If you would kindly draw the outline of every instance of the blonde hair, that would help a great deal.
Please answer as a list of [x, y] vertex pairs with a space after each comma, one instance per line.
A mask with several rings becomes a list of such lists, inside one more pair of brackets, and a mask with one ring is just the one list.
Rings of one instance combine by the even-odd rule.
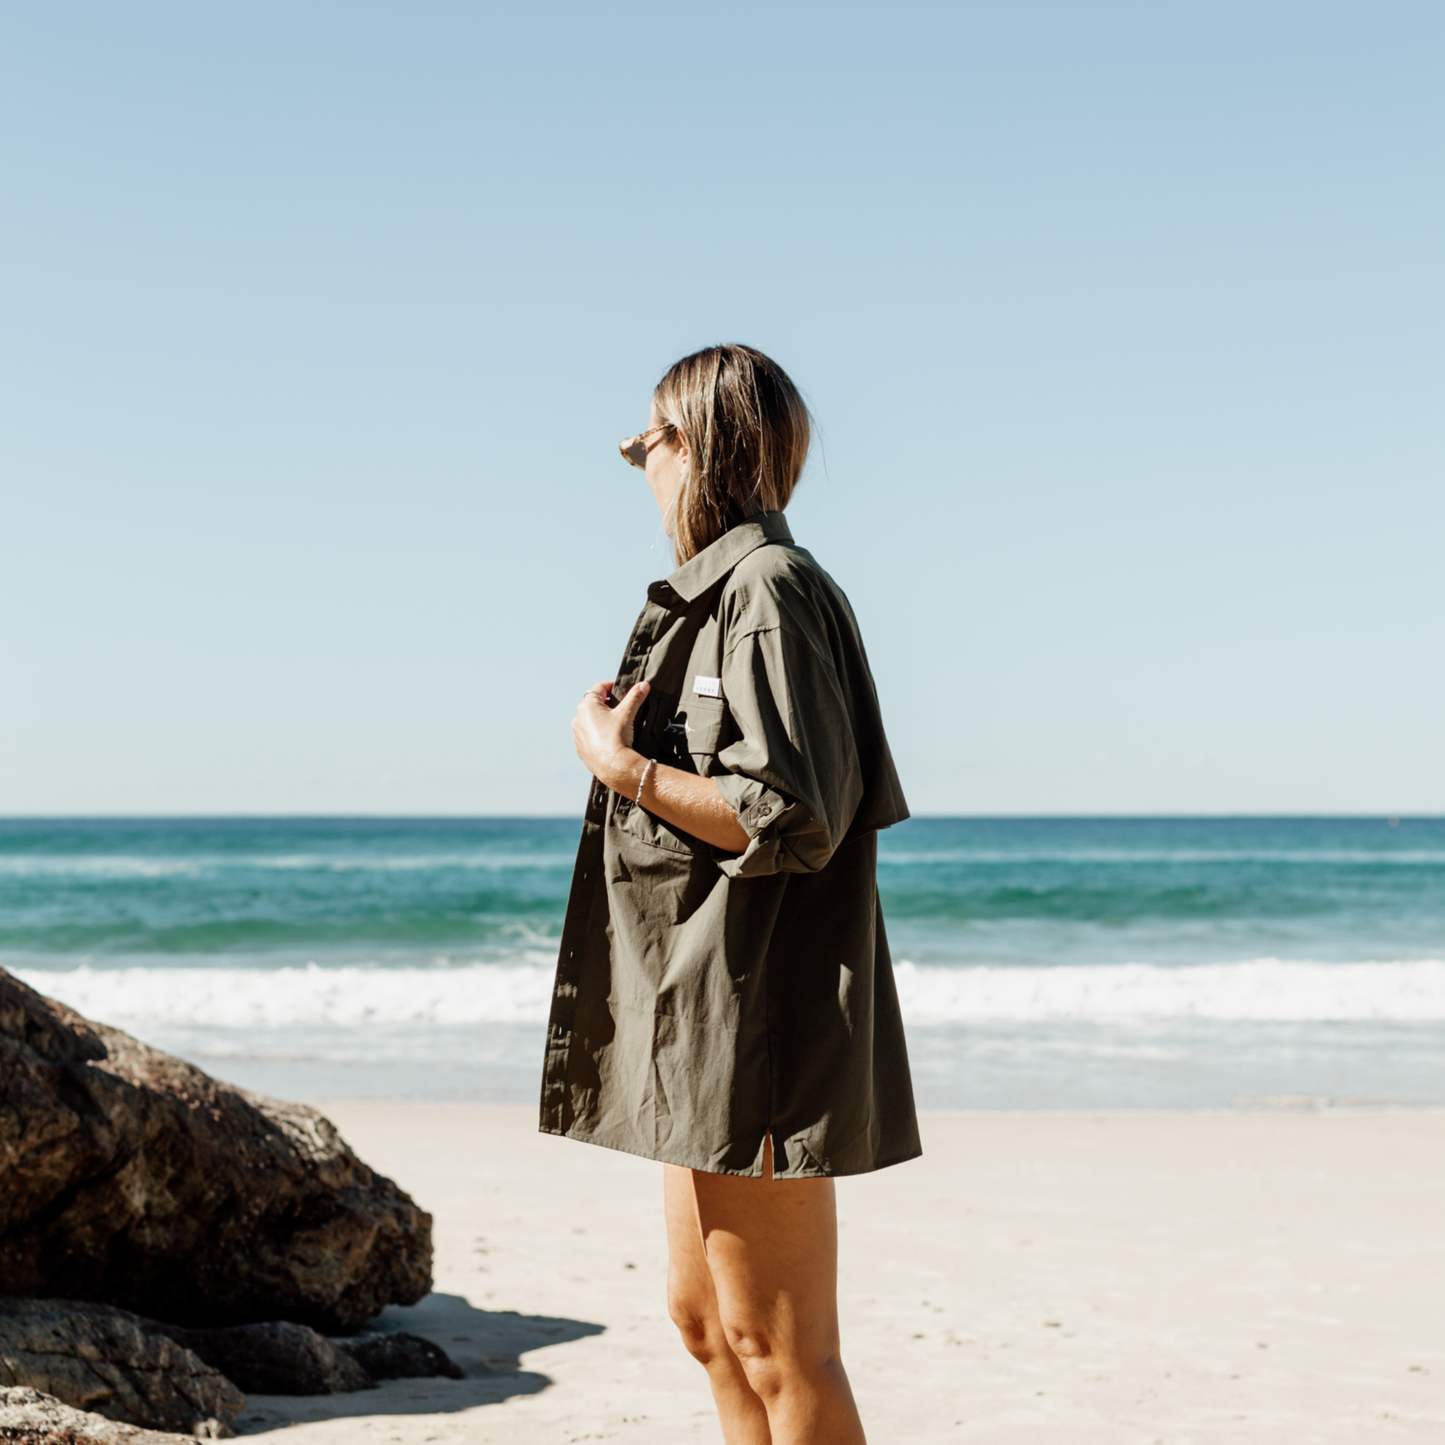
[[810, 416], [802, 397], [783, 369], [765, 355], [747, 346], [731, 344], [710, 347], [680, 359], [667, 371], [653, 392], [658, 420], [678, 432], [689, 448], [689, 459], [672, 511], [670, 531], [678, 563], [685, 563], [750, 515], [784, 509], [799, 481], [810, 445]]

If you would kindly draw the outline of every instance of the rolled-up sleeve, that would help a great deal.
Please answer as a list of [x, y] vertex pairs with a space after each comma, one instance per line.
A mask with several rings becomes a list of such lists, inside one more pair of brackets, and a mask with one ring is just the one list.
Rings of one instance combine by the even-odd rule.
[[861, 771], [847, 703], [831, 656], [812, 641], [783, 625], [749, 633], [734, 643], [724, 658], [722, 684], [738, 737], [718, 753], [714, 780], [751, 840], [743, 854], [719, 856], [719, 868], [730, 877], [746, 877], [781, 872], [815, 872], [825, 866], [847, 833], [863, 793]]

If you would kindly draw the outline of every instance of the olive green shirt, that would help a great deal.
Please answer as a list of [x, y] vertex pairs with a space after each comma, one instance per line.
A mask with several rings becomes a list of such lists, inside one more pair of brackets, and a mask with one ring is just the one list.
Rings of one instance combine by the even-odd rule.
[[907, 817], [858, 627], [844, 593], [792, 538], [782, 513], [765, 513], [739, 524], [665, 580], [652, 584], [616, 677], [617, 697], [644, 678], [652, 687], [635, 725], [634, 748], [661, 763], [713, 778], [751, 840], [741, 855], [717, 850], [595, 781], [591, 790], [564, 925], [550, 1019], [541, 1102], [541, 1130], [708, 1172], [759, 1176], [768, 1133], [779, 1178], [868, 1172], [920, 1154], [906, 1048], [876, 884], [877, 831]]

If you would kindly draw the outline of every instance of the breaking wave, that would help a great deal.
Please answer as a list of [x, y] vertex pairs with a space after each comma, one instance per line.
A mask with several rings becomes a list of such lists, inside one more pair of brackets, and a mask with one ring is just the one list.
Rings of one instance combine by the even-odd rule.
[[[983, 1022], [1229, 1020], [1268, 1022], [1363, 1022], [1431, 1023], [1445, 1021], [1445, 960], [1326, 963], [1256, 959], [1251, 961], [1166, 967], [1144, 963], [1056, 967], [926, 966], [902, 960], [895, 970], [903, 1016], [913, 1025]], [[545, 1022], [551, 990], [552, 967], [537, 951], [517, 962], [426, 967], [308, 966], [261, 968], [144, 966], [58, 970], [17, 969], [15, 974], [33, 987], [89, 1016], [137, 1032], [158, 1028], [266, 1029], [296, 1027], [346, 1030], [398, 1024], [444, 1027]]]

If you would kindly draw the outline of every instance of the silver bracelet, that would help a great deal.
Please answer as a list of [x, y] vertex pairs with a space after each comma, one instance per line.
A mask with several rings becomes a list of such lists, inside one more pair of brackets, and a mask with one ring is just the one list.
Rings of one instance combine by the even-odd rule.
[[635, 800], [638, 806], [642, 806], [642, 798], [649, 773], [656, 765], [656, 759], [648, 759], [641, 774]]

